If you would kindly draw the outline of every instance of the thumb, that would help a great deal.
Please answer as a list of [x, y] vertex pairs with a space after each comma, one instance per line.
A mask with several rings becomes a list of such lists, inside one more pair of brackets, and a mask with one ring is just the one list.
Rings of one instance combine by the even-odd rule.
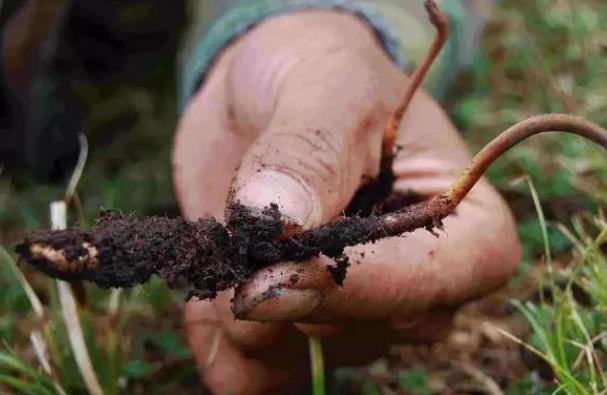
[[282, 84], [270, 122], [244, 156], [234, 181], [232, 200], [251, 207], [262, 208], [276, 202], [284, 215], [296, 224], [305, 228], [318, 225], [339, 215], [348, 203], [359, 186], [364, 175], [374, 175], [378, 170], [382, 126], [388, 114], [388, 106], [381, 99], [386, 87], [379, 74], [361, 52], [345, 50], [334, 54], [328, 58], [322, 53], [301, 61], [291, 69]]

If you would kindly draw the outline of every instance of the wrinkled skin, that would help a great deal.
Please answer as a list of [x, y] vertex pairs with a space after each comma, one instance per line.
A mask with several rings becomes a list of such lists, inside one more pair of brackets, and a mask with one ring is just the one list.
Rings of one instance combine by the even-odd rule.
[[[277, 203], [288, 221], [309, 229], [339, 216], [363, 181], [378, 174], [383, 125], [407, 83], [407, 76], [390, 61], [368, 26], [356, 17], [339, 11], [308, 10], [274, 17], [264, 21], [225, 49], [182, 116], [177, 132], [174, 150], [175, 186], [184, 215], [191, 219], [211, 215], [222, 217], [228, 200], [262, 208], [273, 202]], [[185, 305], [185, 324], [201, 377], [213, 394], [250, 394], [279, 393], [308, 379], [306, 334], [324, 335], [327, 364], [367, 362], [381, 353], [390, 342], [428, 341], [445, 334], [456, 306], [484, 295], [504, 283], [515, 270], [521, 254], [511, 214], [502, 199], [486, 181], [480, 181], [460, 206], [456, 214], [445, 220], [445, 231], [437, 238], [423, 230], [347, 250], [353, 262], [342, 289], [334, 283], [325, 267], [333, 262], [322, 256], [301, 264], [281, 263], [263, 270], [233, 292], [225, 292], [213, 301], [192, 301]], [[444, 191], [470, 157], [460, 136], [440, 106], [424, 92], [419, 92], [402, 122], [397, 143], [402, 146], [394, 163], [395, 189], [431, 196]], [[236, 320], [231, 309], [231, 298], [235, 307], [247, 320]]]

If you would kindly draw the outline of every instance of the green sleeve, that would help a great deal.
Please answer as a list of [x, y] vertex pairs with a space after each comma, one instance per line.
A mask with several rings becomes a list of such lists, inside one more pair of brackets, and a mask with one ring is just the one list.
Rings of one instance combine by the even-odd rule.
[[[370, 24], [377, 33], [384, 48], [393, 61], [405, 69], [412, 69], [428, 48], [434, 36], [434, 29], [427, 19], [422, 0], [230, 0], [216, 2], [204, 2], [194, 14], [193, 29], [184, 51], [179, 69], [178, 94], [180, 101], [179, 105], [182, 110], [191, 96], [204, 80], [207, 71], [217, 54], [234, 38], [242, 34], [262, 20], [270, 16], [299, 9], [313, 8], [346, 10], [359, 16]], [[438, 0], [450, 17], [450, 38], [443, 52], [426, 83], [426, 88], [436, 97], [441, 99], [457, 72], [471, 63], [477, 43], [482, 24], [491, 0], [480, 2], [472, 0]]]

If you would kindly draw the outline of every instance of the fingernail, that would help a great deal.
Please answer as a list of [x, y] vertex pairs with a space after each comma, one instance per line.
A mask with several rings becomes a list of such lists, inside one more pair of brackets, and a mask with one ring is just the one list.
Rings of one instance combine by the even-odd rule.
[[301, 182], [290, 175], [273, 170], [262, 170], [251, 177], [236, 191], [235, 200], [243, 205], [260, 208], [265, 208], [271, 203], [277, 203], [280, 210], [283, 215], [297, 224], [302, 227], [309, 226], [317, 215], [313, 215], [316, 207], [312, 192], [307, 189]]
[[320, 304], [322, 300], [322, 296], [317, 290], [297, 290], [278, 286], [271, 288], [259, 295], [252, 298], [236, 296], [232, 307], [234, 313], [237, 318], [258, 321], [271, 321], [294, 320], [303, 318], [316, 309]]

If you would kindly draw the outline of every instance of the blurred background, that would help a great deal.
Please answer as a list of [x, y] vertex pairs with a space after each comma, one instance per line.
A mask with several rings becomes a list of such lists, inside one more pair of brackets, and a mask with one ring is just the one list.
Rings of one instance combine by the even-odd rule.
[[[79, 151], [78, 135], [84, 132], [91, 148], [78, 192], [81, 214], [70, 213], [70, 222], [90, 226], [101, 207], [141, 215], [177, 215], [172, 188], [170, 158], [172, 137], [177, 119], [175, 64], [192, 6], [185, 1], [155, 2], [150, 0], [64, 1], [6, 1], [0, 3], [4, 68], [15, 77], [0, 82], [0, 208], [0, 318], [0, 393], [85, 394], [91, 391], [77, 368], [54, 281], [15, 263], [11, 247], [29, 230], [49, 227], [48, 203], [61, 198]], [[598, 394], [607, 392], [607, 265], [607, 222], [602, 208], [607, 204], [607, 154], [579, 138], [558, 134], [529, 140], [500, 159], [487, 174], [513, 207], [524, 248], [524, 262], [508, 286], [488, 298], [468, 305], [456, 316], [455, 329], [446, 340], [432, 345], [396, 346], [371, 365], [328, 372], [334, 385], [330, 393], [357, 394]], [[474, 152], [509, 125], [536, 113], [565, 112], [581, 115], [607, 127], [607, 2], [600, 0], [512, 0], [500, 2], [483, 35], [482, 46], [470, 71], [460, 76], [444, 103]], [[82, 284], [74, 286], [85, 343], [95, 375], [104, 394], [201, 394], [190, 352], [184, 342], [180, 311], [184, 294], [155, 281], [126, 291], [109, 291]], [[35, 337], [43, 339], [47, 355], [41, 359]], [[32, 289], [40, 300], [40, 307], [27, 290]], [[33, 67], [22, 61], [36, 55]]]

